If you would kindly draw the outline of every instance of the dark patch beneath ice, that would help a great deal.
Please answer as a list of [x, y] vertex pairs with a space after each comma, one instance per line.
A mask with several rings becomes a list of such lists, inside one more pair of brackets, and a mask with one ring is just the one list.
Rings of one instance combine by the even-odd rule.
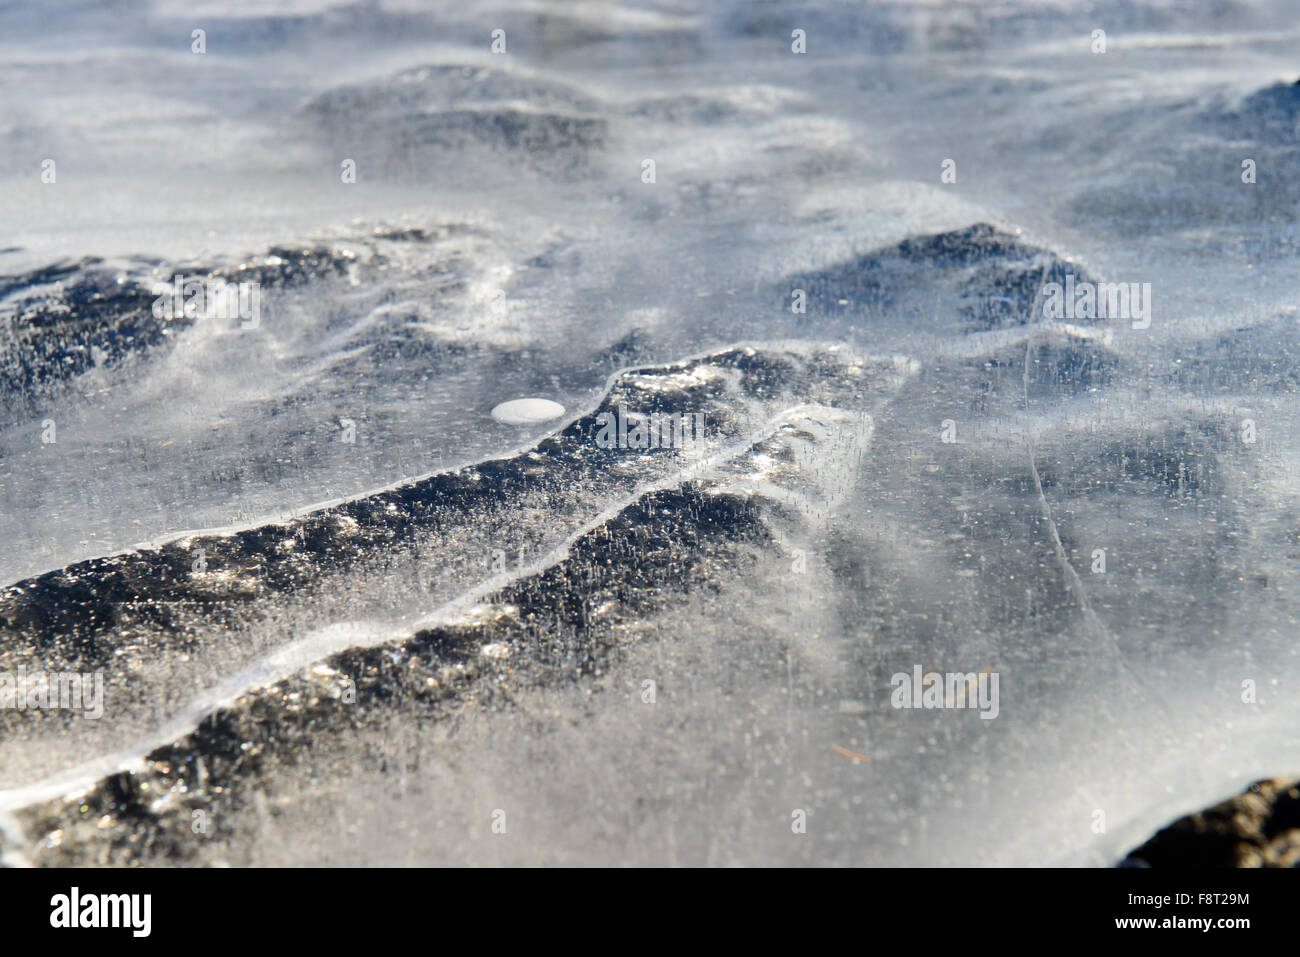
[[[0, 354], [0, 425], [28, 417], [41, 408], [53, 389], [101, 363], [112, 363], [124, 355], [152, 348], [163, 342], [167, 323], [154, 317], [151, 308], [155, 298], [149, 289], [134, 281], [118, 283], [112, 275], [96, 268], [97, 259], [73, 264], [59, 264], [0, 280], [0, 293], [13, 296], [0, 315], [5, 321], [5, 347]], [[182, 328], [190, 324], [189, 317], [182, 317], [173, 324]], [[23, 295], [22, 290], [38, 290], [56, 283], [54, 288]]]
[[1202, 811], [1188, 815], [1163, 828], [1144, 844], [1130, 852], [1119, 866], [1146, 868], [1300, 868], [1300, 781], [1279, 778], [1257, 781], [1242, 793]]
[[1259, 393], [1288, 395], [1300, 392], [1300, 333], [1295, 316], [1285, 315], [1256, 325], [1238, 328], [1229, 332], [1194, 340], [1187, 344], [1174, 363], [1154, 372], [1168, 381], [1169, 387], [1195, 394], [1214, 395]]
[[1225, 119], [1236, 126], [1239, 133], [1250, 136], [1264, 143], [1300, 145], [1300, 80], [1293, 82], [1282, 82], [1260, 89], [1243, 100], [1239, 106], [1226, 112]]
[[404, 71], [386, 82], [342, 87], [313, 98], [303, 109], [302, 116], [323, 135], [334, 150], [367, 166], [366, 175], [427, 176], [432, 155], [456, 154], [485, 158], [496, 152], [507, 153], [511, 161], [551, 172], [571, 172], [586, 165], [608, 139], [608, 126], [593, 100], [564, 84], [479, 67], [442, 65]]
[[[4, 323], [6, 349], [0, 351], [0, 425], [29, 419], [46, 407], [80, 376], [98, 367], [112, 369], [131, 359], [156, 359], [156, 351], [169, 348], [171, 336], [195, 325], [195, 316], [184, 312], [169, 318], [154, 315], [154, 282], [170, 285], [175, 276], [260, 285], [262, 307], [268, 314], [275, 310], [275, 294], [339, 280], [358, 268], [380, 276], [391, 263], [394, 245], [430, 243], [464, 231], [457, 223], [433, 227], [378, 227], [356, 240], [368, 253], [361, 264], [355, 251], [343, 245], [278, 245], [238, 263], [133, 263], [126, 273], [109, 271], [98, 258], [59, 263], [28, 272], [0, 277], [0, 318]], [[370, 354], [359, 361], [382, 362], [399, 356], [406, 361], [434, 353], [441, 356], [465, 354], [468, 345], [434, 339], [406, 325], [374, 341]], [[449, 260], [442, 271], [428, 269], [425, 280], [442, 280], [432, 288], [446, 294], [461, 284], [454, 271], [455, 260]]]
[[191, 265], [157, 270], [154, 277], [116, 275], [100, 267], [100, 260], [92, 258], [76, 263], [61, 263], [22, 274], [0, 277], [0, 298], [9, 297], [0, 314], [5, 320], [7, 347], [0, 356], [0, 425], [38, 413], [65, 384], [97, 366], [111, 367], [167, 343], [168, 331], [179, 331], [194, 325], [195, 317], [182, 313], [171, 318], [155, 316], [153, 282], [170, 283], [173, 275], [199, 276], [235, 282], [257, 282], [267, 291], [290, 288], [344, 273], [353, 259], [344, 252], [321, 247], [303, 248], [274, 247], [262, 258], [235, 268]]
[[787, 308], [794, 287], [807, 291], [809, 313], [877, 313], [888, 311], [893, 322], [899, 314], [925, 317], [955, 309], [964, 319], [968, 330], [979, 331], [1024, 324], [1041, 318], [1044, 283], [1064, 283], [1067, 274], [1073, 274], [1078, 282], [1092, 279], [1084, 269], [989, 224], [977, 223], [957, 230], [906, 239], [896, 244], [827, 269], [787, 277], [777, 289]]

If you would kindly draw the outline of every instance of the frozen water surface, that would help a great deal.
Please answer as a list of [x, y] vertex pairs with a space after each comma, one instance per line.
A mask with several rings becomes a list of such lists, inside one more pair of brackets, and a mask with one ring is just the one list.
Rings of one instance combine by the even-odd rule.
[[[359, 4], [304, 1], [211, 6], [162, 2], [121, 13], [70, 2], [0, 10], [0, 322], [0, 673], [101, 674], [103, 717], [44, 707], [0, 709], [0, 843], [8, 863], [1112, 864], [1170, 820], [1263, 778], [1300, 771], [1297, 628], [1297, 174], [1300, 170], [1299, 32], [1289, 3], [1164, 4], [956, 3]], [[158, 289], [178, 277], [257, 285], [259, 315], [157, 309]], [[899, 708], [894, 676], [921, 669], [998, 693], [981, 708]], [[1045, 308], [1050, 284], [1126, 283], [1133, 314]], [[501, 413], [515, 397], [550, 403], [545, 416]]]

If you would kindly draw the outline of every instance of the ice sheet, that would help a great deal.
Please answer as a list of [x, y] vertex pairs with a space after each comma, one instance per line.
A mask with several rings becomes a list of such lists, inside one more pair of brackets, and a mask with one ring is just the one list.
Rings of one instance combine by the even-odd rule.
[[[1296, 175], [1300, 145], [1297, 28], [1288, 3], [1165, 4], [947, 3], [350, 4], [307, 1], [203, 8], [165, 1], [120, 14], [75, 2], [0, 10], [0, 543], [0, 669], [103, 674], [105, 716], [0, 708], [0, 842], [10, 863], [556, 863], [1111, 864], [1170, 820], [1263, 778], [1297, 773], [1297, 480]], [[261, 319], [155, 315], [155, 285], [181, 274], [260, 284]], [[999, 677], [998, 713], [894, 708], [893, 678], [917, 669]], [[703, 415], [703, 443], [680, 448], [602, 447], [600, 414], [622, 410]], [[1046, 314], [1045, 283], [1137, 283], [1150, 315]], [[491, 410], [527, 397], [567, 409], [556, 421], [512, 426]]]

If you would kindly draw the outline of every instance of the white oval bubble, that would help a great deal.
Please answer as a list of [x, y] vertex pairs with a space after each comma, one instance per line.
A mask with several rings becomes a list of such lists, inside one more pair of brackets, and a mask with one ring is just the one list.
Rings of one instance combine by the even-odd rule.
[[539, 423], [554, 419], [564, 414], [565, 408], [560, 404], [550, 400], [539, 398], [522, 398], [501, 403], [492, 409], [491, 416], [501, 422], [513, 425], [526, 425]]

